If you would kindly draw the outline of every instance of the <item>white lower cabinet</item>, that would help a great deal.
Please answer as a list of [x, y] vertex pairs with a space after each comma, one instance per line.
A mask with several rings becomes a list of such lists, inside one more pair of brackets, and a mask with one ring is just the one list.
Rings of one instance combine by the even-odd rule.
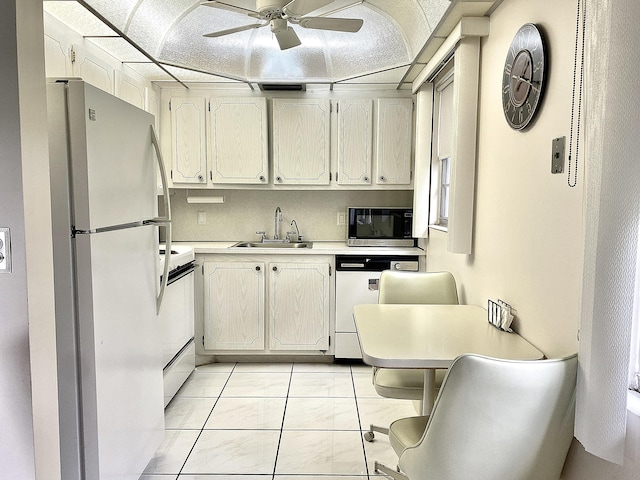
[[265, 262], [204, 262], [204, 306], [205, 310], [204, 325], [204, 347], [209, 350], [264, 350], [265, 289]]
[[225, 260], [208, 259], [203, 262], [204, 284], [204, 349], [213, 353], [278, 353], [328, 353], [330, 346], [330, 335], [332, 318], [331, 267], [332, 258], [328, 256], [265, 256], [252, 256], [225, 256]]
[[326, 351], [329, 347], [329, 323], [330, 315], [329, 288], [330, 284], [329, 279], [330, 267], [329, 263], [279, 263], [269, 263], [269, 346], [271, 350], [317, 350]]

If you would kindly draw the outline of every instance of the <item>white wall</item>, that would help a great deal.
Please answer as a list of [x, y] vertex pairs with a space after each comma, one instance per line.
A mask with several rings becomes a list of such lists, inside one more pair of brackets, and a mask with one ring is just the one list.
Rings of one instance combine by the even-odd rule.
[[51, 256], [48, 157], [45, 110], [44, 57], [42, 41], [42, 0], [16, 0], [3, 3], [3, 14], [0, 18], [0, 37], [3, 46], [0, 52], [3, 93], [0, 97], [0, 144], [2, 148], [2, 172], [0, 176], [0, 225], [11, 228], [13, 257], [12, 261], [13, 271], [9, 274], [0, 274], [0, 363], [3, 367], [0, 371], [0, 458], [3, 478], [21, 480], [37, 478], [59, 478], [55, 368], [55, 342], [53, 316], [53, 282]]
[[[450, 255], [446, 250], [446, 234], [432, 230], [426, 244], [428, 248], [427, 270], [451, 270], [460, 285], [462, 299], [465, 303], [486, 305], [487, 298], [500, 298], [512, 304], [517, 311], [516, 329], [550, 357], [576, 351], [582, 281], [583, 229], [583, 197], [584, 169], [580, 170], [576, 188], [568, 188], [566, 174], [552, 175], [550, 169], [552, 138], [569, 135], [576, 13], [576, 2], [505, 0], [491, 17], [491, 34], [482, 44], [481, 73], [475, 217], [473, 255]], [[507, 49], [517, 29], [528, 21], [537, 24], [545, 33], [549, 67], [547, 71], [545, 97], [535, 122], [526, 132], [515, 132], [508, 127], [503, 115], [500, 96], [501, 76]], [[607, 478], [622, 480], [637, 478], [640, 447], [640, 419], [630, 416], [628, 424], [626, 465], [617, 466], [587, 454], [576, 440], [571, 447], [563, 475], [564, 480], [593, 480]]]
[[[551, 175], [551, 142], [553, 138], [569, 134], [574, 28], [567, 28], [574, 16], [574, 2], [507, 0], [491, 16], [491, 35], [482, 42], [476, 185], [475, 219], [472, 255], [454, 255], [446, 252], [446, 233], [431, 230], [428, 242], [427, 269], [432, 270], [451, 270], [457, 278], [463, 302], [485, 306], [488, 298], [501, 298], [517, 309], [517, 330], [550, 357], [577, 351], [578, 314], [580, 303], [582, 236], [582, 181], [573, 189], [568, 187], [566, 174]], [[549, 64], [546, 74], [546, 88], [540, 111], [532, 126], [525, 132], [514, 131], [508, 125], [502, 112], [501, 95], [502, 72], [507, 50], [518, 28], [527, 21], [537, 24], [545, 34]]]

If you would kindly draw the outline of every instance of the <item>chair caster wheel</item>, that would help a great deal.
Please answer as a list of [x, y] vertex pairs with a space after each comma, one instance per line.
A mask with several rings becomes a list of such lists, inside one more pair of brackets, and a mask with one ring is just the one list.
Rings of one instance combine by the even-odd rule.
[[374, 433], [370, 431], [366, 432], [363, 435], [364, 440], [368, 442], [372, 442], [374, 439]]

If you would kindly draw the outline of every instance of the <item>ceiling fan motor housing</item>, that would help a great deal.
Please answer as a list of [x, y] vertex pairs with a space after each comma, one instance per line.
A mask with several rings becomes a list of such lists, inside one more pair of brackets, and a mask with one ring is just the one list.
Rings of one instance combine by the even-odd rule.
[[256, 9], [263, 17], [267, 18], [271, 18], [274, 16], [279, 16], [282, 14], [282, 10], [285, 5], [291, 1], [289, 0], [256, 0]]

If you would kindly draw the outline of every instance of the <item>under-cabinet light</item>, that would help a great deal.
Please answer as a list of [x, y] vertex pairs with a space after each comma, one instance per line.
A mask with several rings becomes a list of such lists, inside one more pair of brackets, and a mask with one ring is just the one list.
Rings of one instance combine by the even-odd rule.
[[220, 204], [224, 203], [224, 196], [187, 196], [187, 203], [194, 204]]

